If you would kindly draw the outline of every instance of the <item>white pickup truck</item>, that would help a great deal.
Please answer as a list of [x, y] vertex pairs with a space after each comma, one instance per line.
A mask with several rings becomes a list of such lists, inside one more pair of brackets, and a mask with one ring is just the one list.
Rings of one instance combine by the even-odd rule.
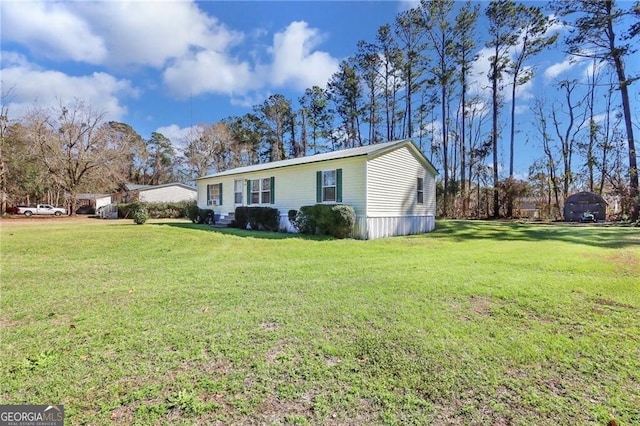
[[57, 216], [66, 215], [66, 210], [62, 208], [57, 208], [52, 206], [48, 204], [37, 204], [36, 206], [22, 207], [18, 207], [18, 214], [23, 214], [28, 217], [34, 215], [53, 215]]

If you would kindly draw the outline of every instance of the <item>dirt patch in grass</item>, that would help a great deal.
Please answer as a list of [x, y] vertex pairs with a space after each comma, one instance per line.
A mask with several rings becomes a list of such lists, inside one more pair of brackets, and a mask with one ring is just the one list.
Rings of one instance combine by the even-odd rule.
[[278, 329], [279, 325], [275, 322], [269, 321], [265, 321], [260, 324], [261, 329], [269, 331], [272, 331]]
[[599, 298], [594, 301], [598, 304], [598, 305], [611, 307], [628, 309], [633, 310], [637, 309], [634, 306], [614, 301], [609, 299]]
[[479, 316], [486, 317], [492, 316], [494, 302], [492, 298], [488, 296], [478, 295], [473, 295], [469, 297], [470, 308], [470, 312]]
[[607, 261], [612, 264], [620, 274], [629, 276], [633, 276], [637, 277], [640, 276], [640, 258], [633, 253], [629, 251], [619, 251], [613, 254], [612, 254], [607, 257]]
[[276, 344], [269, 349], [266, 354], [266, 361], [270, 364], [276, 363], [277, 359], [282, 355], [286, 353], [287, 341], [283, 340], [279, 340]]
[[119, 407], [112, 411], [110, 417], [111, 421], [115, 424], [133, 424], [134, 411], [133, 407], [129, 405]]
[[307, 392], [299, 398], [291, 400], [287, 399], [281, 400], [274, 396], [266, 397], [256, 409], [255, 412], [257, 419], [268, 424], [280, 424], [289, 422], [297, 417], [311, 418], [313, 415], [313, 393]]
[[10, 319], [4, 316], [0, 316], [0, 329], [5, 328], [17, 327], [23, 323], [23, 321], [15, 320]]
[[626, 275], [640, 276], [640, 258], [634, 252], [626, 250], [618, 250], [613, 253], [604, 256], [600, 256], [593, 254], [584, 254], [583, 256], [588, 259], [604, 259], [604, 261], [612, 265], [619, 274]]
[[325, 357], [325, 362], [328, 368], [329, 367], [333, 367], [341, 363], [342, 361], [339, 357], [333, 356], [327, 356], [329, 357]]

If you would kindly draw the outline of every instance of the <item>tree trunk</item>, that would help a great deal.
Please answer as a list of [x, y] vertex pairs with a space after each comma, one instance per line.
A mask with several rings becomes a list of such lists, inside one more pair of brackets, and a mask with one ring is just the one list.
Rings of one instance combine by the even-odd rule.
[[634, 209], [631, 216], [631, 221], [637, 221], [640, 213], [639, 187], [637, 159], [633, 134], [633, 129], [628, 91], [628, 82], [625, 77], [624, 66], [619, 56], [615, 54], [614, 61], [619, 83], [619, 88], [621, 95], [627, 137], [629, 161], [629, 174], [630, 196], [634, 202]]
[[492, 79], [492, 139], [493, 161], [493, 218], [499, 218], [499, 197], [498, 186], [499, 182], [498, 167], [498, 106], [498, 96], [497, 65], [497, 53], [496, 55], [496, 59], [493, 65], [495, 74]]

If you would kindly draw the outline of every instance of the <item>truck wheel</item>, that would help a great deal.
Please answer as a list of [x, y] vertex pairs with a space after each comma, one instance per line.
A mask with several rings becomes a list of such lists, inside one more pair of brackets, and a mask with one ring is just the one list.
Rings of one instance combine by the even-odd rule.
[[27, 218], [28, 217], [32, 216], [32, 211], [27, 210], [27, 211], [24, 212], [24, 214]]
[[53, 214], [56, 216], [61, 216], [61, 212], [57, 211]]

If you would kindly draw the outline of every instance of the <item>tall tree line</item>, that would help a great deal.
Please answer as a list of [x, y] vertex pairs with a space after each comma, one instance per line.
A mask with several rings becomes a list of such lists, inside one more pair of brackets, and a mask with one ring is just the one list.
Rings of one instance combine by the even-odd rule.
[[[404, 11], [376, 30], [371, 39], [358, 41], [352, 56], [344, 59], [324, 87], [314, 85], [295, 100], [275, 93], [243, 115], [193, 127], [183, 141], [170, 141], [158, 132], [145, 139], [124, 123], [101, 123], [97, 116], [89, 138], [104, 138], [108, 147], [129, 146], [117, 172], [118, 181], [157, 184], [171, 180], [192, 181], [196, 177], [242, 165], [273, 161], [411, 137], [440, 170], [438, 189], [440, 215], [452, 217], [515, 217], [519, 198], [535, 199], [549, 217], [558, 216], [563, 199], [578, 188], [623, 196], [626, 212], [637, 218], [638, 180], [632, 105], [628, 90], [638, 76], [626, 69], [640, 29], [640, 8], [637, 2], [628, 10], [622, 9], [613, 1], [559, 1], [548, 6], [504, 0], [495, 0], [488, 3], [460, 3], [449, 0], [422, 0], [418, 7]], [[3, 109], [0, 173], [7, 188], [14, 158], [11, 141], [19, 136], [44, 149], [43, 131], [51, 134], [55, 126], [69, 130], [76, 124], [59, 111], [54, 125], [51, 113], [40, 112], [12, 126]], [[531, 99], [520, 99], [519, 92], [535, 79], [542, 52], [564, 52], [575, 60], [586, 57], [594, 63], [584, 80], [560, 80], [552, 83], [554, 88]], [[516, 175], [515, 164], [524, 143], [536, 145], [539, 156], [533, 159], [528, 176]], [[533, 132], [521, 134], [518, 109], [529, 108]], [[43, 194], [34, 173], [18, 193]], [[72, 187], [85, 188], [92, 181], [84, 177], [83, 185], [57, 182], [67, 192]], [[557, 29], [563, 28], [565, 38], [560, 41]], [[62, 132], [55, 138], [79, 136]], [[485, 60], [489, 71], [479, 73]], [[551, 21], [552, 12], [563, 20]], [[48, 172], [61, 171], [50, 164]], [[59, 140], [61, 148], [70, 141]]]

